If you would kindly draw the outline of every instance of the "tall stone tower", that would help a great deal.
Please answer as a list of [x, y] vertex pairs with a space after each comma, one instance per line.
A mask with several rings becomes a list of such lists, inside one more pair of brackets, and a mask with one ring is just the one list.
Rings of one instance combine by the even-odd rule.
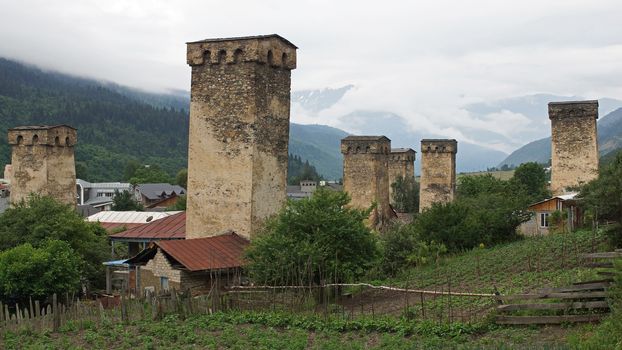
[[208, 40], [187, 43], [187, 62], [192, 67], [190, 117], [186, 237], [195, 238], [216, 235], [226, 230], [232, 230], [250, 239], [266, 218], [278, 212], [286, 199], [286, 185], [289, 131], [291, 70], [296, 68], [296, 46], [278, 35], [260, 36]]
[[598, 177], [599, 157], [597, 133], [598, 101], [593, 101], [559, 102], [552, 102], [548, 104], [549, 118], [551, 120], [552, 146], [551, 190], [554, 196], [565, 193], [568, 188], [584, 184]]
[[388, 160], [391, 147], [389, 138], [383, 136], [349, 136], [341, 140], [341, 152], [344, 156], [344, 174], [343, 178], [344, 190], [352, 197], [351, 206], [363, 209], [369, 208], [374, 201], [378, 206], [370, 216], [370, 225], [378, 227], [384, 226], [394, 215], [389, 202], [389, 183]]
[[392, 185], [398, 177], [414, 179], [414, 163], [416, 156], [416, 152], [410, 148], [392, 148], [390, 154], [388, 163], [389, 179], [390, 188], [389, 186], [390, 201], [393, 201], [393, 190]]
[[67, 125], [59, 125], [55, 126], [25, 126], [8, 129], [8, 141], [12, 148], [12, 159], [11, 192], [10, 199], [13, 204], [26, 199], [32, 193], [52, 197], [64, 203], [74, 206], [76, 205], [76, 183], [74, 147], [77, 141], [77, 130]]
[[420, 190], [420, 203], [419, 208], [420, 212], [427, 208], [431, 207], [433, 203], [444, 203], [453, 201], [456, 187], [456, 163], [457, 141], [452, 139], [425, 139], [421, 141], [421, 167]]

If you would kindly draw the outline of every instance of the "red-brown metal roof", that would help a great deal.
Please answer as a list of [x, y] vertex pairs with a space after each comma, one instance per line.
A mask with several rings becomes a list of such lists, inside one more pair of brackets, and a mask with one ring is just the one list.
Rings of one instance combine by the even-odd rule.
[[140, 225], [119, 233], [108, 236], [113, 239], [129, 239], [154, 240], [185, 239], [186, 233], [186, 212], [181, 212], [162, 219]]
[[129, 223], [109, 222], [99, 222], [100, 226], [102, 226], [107, 232], [111, 232], [118, 228], [124, 227], [127, 229], [125, 230], [130, 229], [144, 224], [136, 223]]
[[243, 266], [243, 258], [244, 250], [250, 241], [232, 232], [216, 236], [183, 240], [156, 241], [156, 245], [182, 265], [191, 271], [215, 270], [219, 269], [234, 268]]

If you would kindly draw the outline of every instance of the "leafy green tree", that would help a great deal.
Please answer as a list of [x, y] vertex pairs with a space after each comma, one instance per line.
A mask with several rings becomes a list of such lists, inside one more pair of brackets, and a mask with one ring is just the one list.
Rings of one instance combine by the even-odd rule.
[[315, 167], [311, 165], [308, 161], [303, 161], [300, 156], [290, 154], [288, 158], [288, 184], [293, 185], [297, 185], [303, 180], [312, 180], [317, 182], [323, 179], [318, 173]]
[[427, 242], [422, 239], [412, 224], [396, 224], [384, 233], [380, 238], [382, 249], [382, 260], [380, 266], [383, 273], [393, 276], [403, 269], [413, 266], [424, 265], [429, 263], [438, 261], [441, 255], [448, 251], [444, 244], [433, 241]]
[[549, 220], [551, 224], [551, 226], [552, 232], [561, 233], [565, 233], [566, 231], [566, 222], [568, 218], [568, 214], [566, 211], [554, 210], [550, 215]]
[[392, 204], [395, 210], [399, 212], [412, 213], [418, 212], [419, 208], [419, 185], [414, 178], [410, 177], [405, 178], [400, 175], [391, 186], [393, 190], [392, 195]]
[[180, 169], [176, 175], [175, 179], [175, 183], [185, 189], [187, 189], [188, 174], [188, 170], [185, 168], [181, 169]]
[[85, 163], [83, 162], [76, 162], [75, 164], [76, 178], [79, 179], [87, 179], [89, 178], [88, 169]]
[[171, 183], [173, 182], [170, 176], [157, 165], [150, 166], [146, 165], [136, 169], [133, 175], [128, 181], [133, 185], [149, 183]]
[[177, 200], [174, 205], [172, 205], [166, 208], [166, 211], [182, 211], [186, 210], [187, 204], [187, 196], [185, 195], [178, 195]]
[[47, 297], [54, 293], [62, 294], [79, 290], [81, 274], [80, 268], [85, 264], [66, 241], [55, 240], [43, 241], [39, 248], [35, 248], [29, 242], [4, 251], [0, 253], [0, 297], [5, 301], [11, 299], [26, 300], [30, 297], [37, 299]]
[[597, 220], [607, 220], [617, 223], [608, 228], [608, 234], [616, 246], [622, 246], [622, 153], [620, 151], [612, 161], [600, 169], [600, 173], [598, 179], [594, 180], [583, 186], [578, 196], [581, 200], [579, 202], [583, 207], [591, 212]]
[[547, 176], [546, 171], [543, 166], [535, 162], [529, 162], [522, 164], [515, 169], [512, 180], [524, 187], [532, 202], [536, 202], [549, 197], [550, 193], [547, 188]]
[[425, 242], [436, 242], [444, 244], [450, 253], [472, 248], [482, 243], [489, 245], [516, 239], [518, 226], [530, 218], [530, 214], [524, 210], [529, 203], [530, 199], [523, 186], [512, 181], [503, 181], [488, 174], [484, 175], [461, 177], [458, 185], [456, 198], [454, 202], [445, 204], [436, 204], [418, 215], [413, 225], [421, 240]]
[[137, 160], [133, 159], [127, 161], [125, 166], [123, 180], [128, 181], [135, 176], [136, 171], [142, 166]]
[[143, 205], [136, 200], [133, 195], [130, 191], [123, 191], [115, 190], [113, 199], [113, 203], [112, 210], [117, 211], [143, 211], [144, 209]]
[[319, 187], [311, 198], [288, 202], [278, 215], [267, 222], [264, 232], [255, 237], [247, 252], [248, 269], [255, 282], [260, 284], [311, 283], [319, 284], [323, 281], [338, 281], [351, 280], [361, 276], [374, 265], [380, 255], [376, 236], [364, 223], [370, 214], [370, 210], [361, 210], [348, 207], [350, 199], [346, 192], [335, 192]]
[[84, 262], [79, 266], [84, 281], [99, 286], [103, 285], [105, 275], [102, 263], [110, 257], [110, 250], [105, 230], [99, 224], [87, 222], [70, 206], [60, 203], [49, 197], [31, 196], [28, 201], [23, 201], [8, 209], [0, 217], [0, 251], [8, 249], [27, 243], [36, 248], [41, 247], [47, 240], [60, 240], [68, 243], [76, 254]]
[[382, 260], [380, 266], [382, 271], [389, 275], [394, 275], [404, 268], [409, 266], [409, 256], [415, 251], [420, 238], [414, 230], [413, 225], [405, 224], [396, 224], [383, 233], [380, 239], [382, 250]]

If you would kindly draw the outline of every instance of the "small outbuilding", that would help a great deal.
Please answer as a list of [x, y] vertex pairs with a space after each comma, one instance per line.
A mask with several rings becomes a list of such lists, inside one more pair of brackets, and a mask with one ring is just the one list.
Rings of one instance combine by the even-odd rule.
[[527, 210], [533, 213], [532, 218], [528, 221], [522, 224], [519, 229], [523, 235], [545, 235], [549, 233], [554, 224], [551, 219], [552, 212], [558, 211], [565, 214], [563, 229], [568, 231], [572, 231], [583, 223], [583, 217], [581, 209], [577, 205], [576, 193], [569, 193], [562, 195], [556, 196], [530, 205]]
[[242, 257], [249, 241], [233, 232], [229, 232], [216, 236], [184, 240], [166, 240], [151, 242], [148, 247], [137, 255], [123, 262], [134, 267], [138, 272], [136, 283], [136, 288], [142, 292], [159, 292], [174, 289], [183, 291], [190, 290], [193, 295], [206, 294], [214, 288], [220, 289], [227, 286], [240, 284], [241, 270], [244, 264]]

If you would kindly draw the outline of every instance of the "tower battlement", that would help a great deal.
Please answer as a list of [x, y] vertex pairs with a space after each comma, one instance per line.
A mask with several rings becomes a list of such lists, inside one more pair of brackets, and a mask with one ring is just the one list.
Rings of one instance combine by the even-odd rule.
[[599, 105], [597, 100], [589, 100], [585, 101], [577, 101], [555, 102], [548, 103], [549, 119], [572, 118], [591, 118], [598, 119], [598, 109]]
[[292, 70], [296, 68], [296, 51], [297, 47], [287, 40], [276, 34], [269, 35], [227, 38], [209, 39], [187, 43], [187, 63], [191, 66], [229, 64], [234, 64], [244, 62], [255, 62], [285, 69]]
[[383, 154], [388, 155], [391, 149], [390, 144], [390, 139], [384, 136], [348, 136], [341, 140], [341, 153], [345, 155], [348, 154]]
[[390, 202], [394, 204], [394, 190], [393, 185], [398, 179], [398, 178], [414, 180], [414, 162], [416, 158], [416, 151], [410, 148], [393, 148], [390, 153], [388, 162], [389, 176], [389, 190]]
[[588, 101], [554, 102], [548, 103], [549, 118], [551, 122], [551, 190], [554, 195], [559, 195], [565, 193], [571, 188], [582, 185], [598, 177], [599, 159], [597, 130], [598, 108], [598, 100]]
[[425, 139], [421, 141], [421, 166], [420, 189], [420, 211], [430, 207], [435, 203], [444, 203], [453, 201], [456, 187], [456, 163], [457, 141], [453, 139]]
[[416, 158], [416, 151], [415, 151], [410, 148], [392, 148], [390, 154], [390, 159], [393, 161], [397, 161], [414, 162]]
[[55, 126], [24, 126], [8, 129], [8, 143], [11, 145], [21, 145], [32, 146], [37, 145], [56, 146], [73, 147], [77, 140], [77, 132], [75, 128], [65, 125], [59, 125]]
[[72, 205], [76, 204], [75, 186], [76, 182], [74, 150], [74, 146], [77, 142], [77, 132], [75, 128], [65, 125], [55, 126], [25, 126], [8, 129], [8, 142], [12, 147], [11, 202], [16, 203], [27, 199], [31, 193], [52, 197], [66, 204]]
[[454, 139], [422, 139], [421, 142], [421, 153], [429, 153], [431, 152], [436, 153], [457, 153], [457, 141]]
[[391, 147], [390, 140], [384, 136], [349, 136], [341, 140], [341, 151], [344, 157], [344, 174], [343, 179], [344, 189], [351, 197], [351, 205], [358, 208], [365, 209], [369, 208], [374, 202], [377, 206], [370, 216], [370, 225], [378, 227], [384, 227], [394, 215], [389, 202], [389, 189], [388, 158]]
[[250, 239], [262, 226], [264, 220], [280, 210], [286, 198], [290, 106], [291, 72], [296, 66], [296, 46], [278, 35], [205, 40], [187, 43], [187, 61], [191, 68], [191, 94], [188, 163], [188, 192], [186, 225], [188, 238], [196, 238], [216, 235], [229, 229]]

